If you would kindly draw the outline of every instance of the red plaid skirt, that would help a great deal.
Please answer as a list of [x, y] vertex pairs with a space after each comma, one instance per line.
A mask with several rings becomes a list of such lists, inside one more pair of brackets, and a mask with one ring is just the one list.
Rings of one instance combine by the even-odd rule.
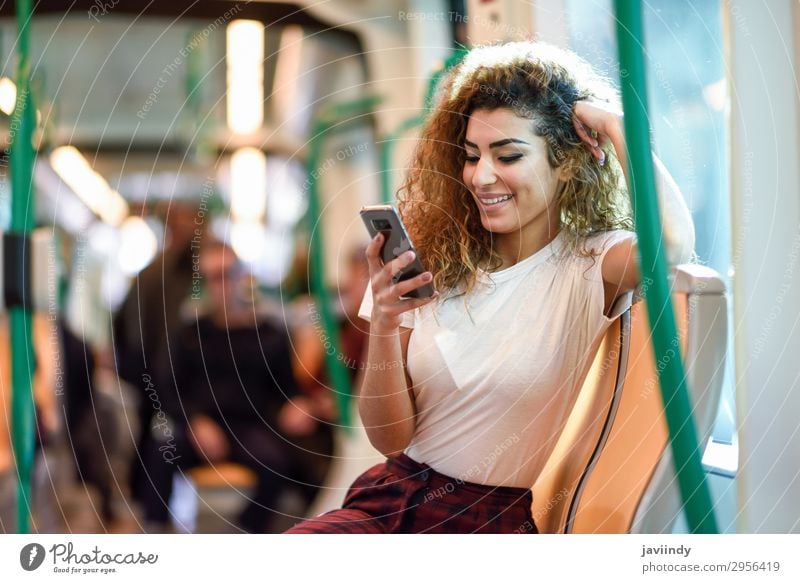
[[444, 475], [403, 454], [371, 468], [356, 479], [349, 489], [342, 508], [299, 523], [287, 532], [297, 534], [326, 533], [451, 533], [510, 533], [531, 534], [538, 533], [531, 512], [532, 494], [530, 489], [488, 486], [471, 483]]

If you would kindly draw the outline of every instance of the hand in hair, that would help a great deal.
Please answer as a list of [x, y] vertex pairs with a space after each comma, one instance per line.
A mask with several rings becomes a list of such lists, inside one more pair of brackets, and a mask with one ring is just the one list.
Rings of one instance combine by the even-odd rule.
[[[694, 256], [694, 245], [695, 237], [691, 214], [685, 202], [678, 186], [662, 163], [653, 155], [657, 194], [662, 226], [662, 236], [666, 245], [667, 260], [672, 265], [690, 262]], [[627, 178], [628, 174], [625, 141], [622, 125], [622, 113], [613, 109], [607, 103], [595, 101], [577, 101], [574, 107], [573, 121], [577, 134], [588, 147], [600, 164], [605, 164], [605, 154], [602, 149], [610, 142]], [[617, 262], [620, 267], [616, 270], [609, 266], [614, 264], [613, 253], [607, 256], [604, 271], [605, 282], [623, 283], [623, 287], [629, 288], [638, 281], [638, 266], [635, 259], [639, 255], [635, 242], [631, 250], [622, 251], [625, 259]], [[617, 275], [610, 275], [616, 271]]]
[[609, 104], [598, 101], [579, 101], [575, 103], [573, 121], [577, 134], [590, 150], [601, 165], [605, 163], [606, 159], [605, 153], [602, 148], [610, 142], [614, 147], [622, 165], [625, 170], [624, 158], [625, 154], [623, 146], [624, 140], [621, 123], [622, 113], [613, 109]]

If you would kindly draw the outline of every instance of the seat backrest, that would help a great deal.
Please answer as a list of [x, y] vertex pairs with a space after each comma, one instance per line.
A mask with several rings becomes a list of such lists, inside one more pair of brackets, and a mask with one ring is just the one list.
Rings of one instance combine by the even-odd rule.
[[[674, 284], [674, 294], [684, 294], [686, 298], [685, 316], [688, 323], [684, 353], [684, 366], [693, 409], [701, 457], [711, 437], [719, 405], [724, 379], [727, 349], [727, 305], [724, 283], [713, 270], [699, 266], [686, 266], [677, 272]], [[681, 502], [674, 467], [671, 449], [666, 447], [642, 496], [629, 532], [644, 533], [671, 533], [676, 519], [681, 511]]]
[[630, 311], [626, 311], [614, 321], [598, 344], [594, 360], [571, 413], [555, 447], [533, 488], [533, 518], [540, 533], [566, 533], [571, 508], [582, 480], [589, 470], [607, 438], [610, 423], [613, 419], [625, 372], [627, 337], [630, 333]]
[[[534, 518], [541, 532], [608, 533], [641, 532], [669, 532], [680, 511], [680, 505], [668, 443], [668, 435], [644, 302], [638, 302], [611, 327], [599, 347], [593, 366], [554, 452], [534, 488]], [[677, 268], [673, 282], [673, 302], [699, 441], [702, 449], [710, 436], [722, 386], [727, 333], [725, 288], [716, 272], [701, 266], [688, 265]]]

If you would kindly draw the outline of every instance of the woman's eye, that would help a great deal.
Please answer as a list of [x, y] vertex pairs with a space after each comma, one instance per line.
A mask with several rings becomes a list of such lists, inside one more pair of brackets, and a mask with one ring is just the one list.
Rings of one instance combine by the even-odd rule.
[[466, 156], [465, 161], [467, 163], [477, 163], [479, 159], [479, 157], [477, 156]]
[[512, 163], [522, 158], [522, 154], [517, 154], [513, 155], [499, 157], [499, 161], [506, 163]]

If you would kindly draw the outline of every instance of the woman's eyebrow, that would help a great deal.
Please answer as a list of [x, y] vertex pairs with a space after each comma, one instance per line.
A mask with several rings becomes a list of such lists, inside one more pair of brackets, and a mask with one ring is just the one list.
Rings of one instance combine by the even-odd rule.
[[[531, 145], [529, 143], [523, 140], [514, 138], [508, 138], [493, 142], [489, 145], [489, 149], [503, 146], [511, 143], [515, 143], [527, 145]], [[478, 149], [478, 146], [469, 140], [465, 140], [465, 146], [466, 146]]]

